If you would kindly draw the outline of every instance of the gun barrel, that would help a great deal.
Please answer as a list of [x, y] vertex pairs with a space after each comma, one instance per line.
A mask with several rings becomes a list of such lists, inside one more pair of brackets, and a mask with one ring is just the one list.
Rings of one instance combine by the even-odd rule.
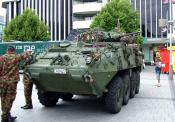
[[118, 38], [120, 38], [126, 36], [137, 34], [141, 33], [139, 32], [134, 32], [132, 33], [127, 33], [119, 36]]

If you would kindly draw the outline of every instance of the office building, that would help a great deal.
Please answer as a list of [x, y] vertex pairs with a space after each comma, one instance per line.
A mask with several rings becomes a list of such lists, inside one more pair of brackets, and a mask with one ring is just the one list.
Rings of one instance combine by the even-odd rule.
[[[9, 21], [17, 15], [21, 14], [26, 8], [30, 8], [34, 10], [39, 16], [39, 18], [47, 24], [51, 33], [51, 40], [58, 40], [65, 39], [67, 35], [73, 27], [73, 29], [87, 29], [91, 23], [93, 18], [101, 9], [106, 3], [112, 0], [6, 0], [3, 5], [7, 10], [7, 22]], [[169, 19], [169, 7], [168, 0], [130, 0], [134, 10], [138, 11], [139, 15], [140, 25], [140, 30], [141, 34], [144, 38], [144, 43], [143, 50], [145, 57], [145, 62], [150, 62], [154, 60], [155, 53], [157, 52], [159, 48], [164, 47], [168, 42], [169, 32], [168, 28], [164, 27], [164, 28], [159, 27], [159, 19], [163, 18], [165, 19]], [[175, 4], [173, 5], [173, 18], [175, 21]], [[175, 31], [173, 31], [173, 36], [175, 39]], [[175, 3], [175, 0], [171, 0], [174, 2]], [[73, 25], [71, 24], [73, 20]], [[73, 5], [73, 10], [72, 8]]]
[[111, 0], [73, 0], [73, 29], [85, 29], [89, 28], [90, 25], [94, 16], [101, 10], [102, 6], [103, 6], [109, 1]]
[[72, 28], [72, 0], [4, 0], [3, 3], [3, 7], [6, 8], [7, 8], [7, 18], [6, 16], [7, 23], [16, 16], [23, 13], [23, 11], [27, 8], [29, 8], [35, 11], [35, 12], [39, 17], [49, 28], [49, 30], [51, 34], [51, 40], [54, 41], [65, 39]]
[[[141, 34], [144, 38], [144, 43], [143, 50], [144, 54], [145, 62], [149, 62], [153, 61], [156, 56], [156, 51], [157, 53], [160, 49], [166, 47], [164, 46], [168, 46], [169, 40], [169, 26], [165, 27], [160, 27], [159, 24], [159, 19], [165, 19], [169, 20], [170, 16], [169, 11], [169, 0], [131, 0], [133, 7], [139, 14], [140, 24], [140, 28]], [[175, 19], [175, 4], [174, 4], [172, 5], [173, 19], [174, 21]], [[175, 29], [173, 32], [174, 38], [175, 36]], [[173, 1], [173, 3], [175, 3], [175, 0], [171, 0]], [[174, 40], [173, 43], [175, 42]]]
[[[159, 27], [159, 19], [169, 19], [169, 7], [168, 0], [130, 0], [131, 3], [134, 9], [134, 10], [138, 11], [139, 15], [140, 25], [140, 30], [141, 34], [144, 38], [144, 43], [143, 50], [145, 57], [145, 62], [150, 62], [154, 60], [155, 55], [158, 50], [158, 48], [164, 47], [168, 42], [169, 32], [168, 28], [164, 27], [164, 28]], [[73, 3], [73, 28], [76, 29], [84, 29], [88, 28], [91, 23], [93, 18], [101, 9], [107, 2], [110, 2], [110, 0], [74, 0]], [[175, 9], [175, 4], [174, 4], [173, 5], [173, 12]], [[173, 18], [175, 21], [175, 12], [174, 13]], [[175, 38], [175, 31], [173, 31], [173, 34]], [[174, 2], [172, 3], [175, 3], [175, 0], [171, 0]]]
[[5, 26], [5, 21], [3, 16], [0, 16], [0, 42], [2, 42], [3, 31]]

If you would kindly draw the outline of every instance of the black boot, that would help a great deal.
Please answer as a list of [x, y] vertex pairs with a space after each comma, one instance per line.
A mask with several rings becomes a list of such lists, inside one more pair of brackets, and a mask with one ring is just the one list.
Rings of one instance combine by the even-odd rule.
[[11, 115], [8, 117], [4, 117], [2, 116], [1, 122], [14, 122], [17, 117], [15, 116], [11, 116]]
[[32, 109], [34, 107], [31, 105], [25, 105], [20, 108], [24, 109]]
[[9, 119], [7, 118], [3, 118], [2, 117], [1, 122], [9, 122]]
[[8, 122], [14, 122], [17, 117], [18, 116], [10, 116], [10, 121]]

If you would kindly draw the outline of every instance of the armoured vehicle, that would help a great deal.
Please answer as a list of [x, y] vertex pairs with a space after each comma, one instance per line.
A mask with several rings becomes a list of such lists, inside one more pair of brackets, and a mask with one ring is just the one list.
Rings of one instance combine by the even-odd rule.
[[106, 104], [107, 110], [111, 113], [118, 113], [121, 109], [122, 105], [127, 105], [129, 98], [133, 98], [135, 94], [139, 93], [140, 81], [140, 73], [142, 69], [143, 58], [143, 54], [139, 50], [139, 46], [134, 43], [134, 37], [135, 33], [123, 34], [115, 32], [95, 31], [91, 32], [87, 31], [89, 32], [84, 32], [77, 35], [74, 41], [65, 41], [59, 43], [61, 44], [57, 47], [50, 48], [47, 52], [37, 57], [37, 61], [33, 65], [28, 66], [27, 70], [31, 76], [35, 85], [37, 86], [38, 92], [38, 98], [41, 104], [47, 107], [53, 106], [57, 103], [59, 98], [66, 100], [71, 100], [74, 95], [91, 95], [99, 97], [103, 97]]

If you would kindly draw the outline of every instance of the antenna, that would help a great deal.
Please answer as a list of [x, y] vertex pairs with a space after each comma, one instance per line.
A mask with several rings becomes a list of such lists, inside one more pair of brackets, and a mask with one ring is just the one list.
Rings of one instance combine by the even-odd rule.
[[118, 32], [121, 32], [120, 23], [119, 18], [117, 21], [117, 25], [115, 29], [117, 33]]

